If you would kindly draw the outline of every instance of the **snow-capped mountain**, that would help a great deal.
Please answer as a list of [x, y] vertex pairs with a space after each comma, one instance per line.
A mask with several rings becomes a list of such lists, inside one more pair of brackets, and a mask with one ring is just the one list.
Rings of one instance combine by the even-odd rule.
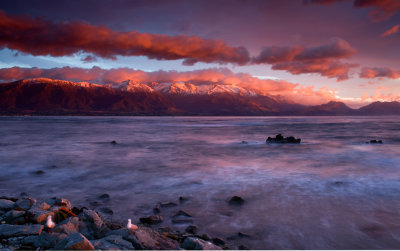
[[197, 85], [189, 83], [141, 83], [129, 80], [116, 84], [101, 85], [87, 82], [78, 82], [40, 78], [35, 78], [0, 84], [0, 114], [35, 114], [58, 115], [62, 114], [129, 115], [365, 115], [400, 114], [400, 106], [398, 102], [386, 103], [374, 103], [358, 110], [352, 109], [340, 102], [330, 102], [326, 104], [315, 106], [305, 106], [293, 103], [280, 96], [270, 96], [258, 94], [253, 90], [249, 90], [238, 86], [214, 83]]

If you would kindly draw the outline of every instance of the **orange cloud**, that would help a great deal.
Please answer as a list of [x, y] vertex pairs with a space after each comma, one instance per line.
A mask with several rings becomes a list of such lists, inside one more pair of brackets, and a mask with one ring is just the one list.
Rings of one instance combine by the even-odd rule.
[[398, 79], [400, 76], [400, 71], [396, 71], [392, 69], [383, 67], [384, 68], [376, 67], [363, 67], [359, 75], [360, 78], [368, 79], [375, 78], [383, 78]]
[[347, 58], [356, 53], [355, 49], [351, 47], [349, 43], [342, 39], [338, 38], [333, 38], [329, 44], [307, 48], [297, 47], [265, 47], [258, 56], [253, 59], [253, 63], [267, 63], [272, 64], [272, 69], [277, 70], [285, 70], [293, 74], [312, 73], [317, 73], [330, 78], [337, 78], [338, 81], [348, 79], [349, 70], [353, 67], [357, 67], [359, 65], [343, 63], [338, 59]]
[[311, 86], [304, 87], [299, 84], [280, 80], [262, 79], [257, 78], [245, 73], [234, 73], [226, 68], [199, 70], [182, 72], [172, 71], [163, 71], [147, 72], [125, 68], [105, 70], [98, 67], [94, 67], [90, 69], [74, 68], [68, 67], [47, 69], [14, 67], [10, 68], [0, 69], [0, 81], [12, 81], [27, 78], [36, 78], [40, 77], [65, 80], [93, 82], [105, 84], [119, 83], [128, 79], [144, 83], [150, 83], [154, 82], [163, 83], [172, 83], [181, 82], [193, 84], [199, 86], [207, 84], [232, 85], [242, 87], [253, 91], [261, 95], [266, 95], [283, 98], [289, 101], [308, 105], [325, 103], [336, 99], [335, 91], [325, 87], [316, 90]]
[[55, 23], [39, 19], [35, 19], [25, 16], [9, 16], [0, 10], [0, 47], [5, 47], [34, 55], [66, 56], [82, 51], [104, 58], [114, 58], [119, 55], [124, 56], [146, 56], [151, 59], [166, 60], [184, 59], [184, 64], [191, 65], [197, 62], [216, 63], [224, 64], [227, 63], [233, 63], [241, 65], [248, 63], [249, 59], [249, 52], [243, 47], [236, 47], [228, 46], [225, 42], [218, 40], [208, 40], [193, 36], [172, 36], [157, 34], [140, 33], [135, 31], [125, 32], [117, 32], [103, 26], [95, 26], [82, 22], [71, 22]]
[[384, 37], [397, 33], [399, 30], [400, 26], [399, 24], [392, 27], [392, 28], [388, 30], [381, 34], [382, 37]]

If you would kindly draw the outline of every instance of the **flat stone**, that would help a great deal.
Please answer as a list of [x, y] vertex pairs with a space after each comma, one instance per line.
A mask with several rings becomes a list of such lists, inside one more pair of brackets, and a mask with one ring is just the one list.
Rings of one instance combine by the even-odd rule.
[[221, 250], [221, 248], [211, 243], [212, 242], [205, 241], [201, 239], [193, 237], [187, 237], [183, 242], [180, 247], [184, 249], [191, 250]]
[[140, 220], [142, 223], [149, 224], [158, 224], [162, 222], [163, 220], [162, 216], [155, 215], [151, 215], [153, 216], [145, 217], [140, 218]]
[[47, 211], [45, 210], [41, 210], [31, 209], [28, 211], [32, 216], [32, 221], [36, 223], [42, 224], [46, 222], [48, 216], [50, 216], [54, 217], [54, 212]]
[[29, 210], [35, 202], [35, 200], [28, 198], [22, 198], [18, 199], [15, 203], [15, 208], [23, 209], [25, 210]]
[[132, 243], [135, 249], [158, 250], [173, 250], [179, 248], [179, 243], [176, 241], [166, 237], [153, 230], [145, 227], [141, 227], [135, 231], [130, 235], [124, 238]]
[[0, 199], [0, 210], [5, 211], [7, 211], [13, 209], [15, 204], [13, 201], [5, 199]]
[[67, 235], [63, 233], [45, 232], [44, 230], [40, 235], [30, 236], [25, 237], [21, 242], [21, 244], [26, 245], [35, 246], [33, 247], [44, 249], [50, 249], [52, 248], [59, 242], [63, 239], [67, 237]]
[[54, 248], [54, 249], [59, 250], [94, 250], [94, 246], [92, 244], [86, 237], [79, 233], [75, 233], [70, 235], [58, 242]]
[[26, 212], [24, 211], [11, 210], [4, 214], [4, 215], [2, 219], [3, 220], [9, 224], [24, 224], [25, 222], [24, 215], [25, 217]]
[[0, 238], [6, 238], [20, 236], [36, 235], [40, 235], [42, 231], [44, 226], [36, 224], [32, 225], [17, 225], [1, 224], [0, 227]]
[[106, 248], [107, 246], [110, 247], [117, 247], [117, 249], [131, 250], [134, 249], [134, 248], [131, 242], [128, 241], [123, 239], [123, 237], [118, 235], [109, 235], [101, 239], [94, 241], [93, 244], [96, 249], [109, 249], [111, 248]]
[[53, 232], [60, 233], [64, 233], [68, 235], [78, 232], [80, 222], [78, 217], [71, 217], [63, 221], [56, 225], [56, 226], [53, 230]]
[[49, 210], [51, 206], [47, 203], [44, 201], [37, 201], [32, 205], [31, 209], [38, 210]]
[[160, 206], [164, 208], [173, 207], [177, 206], [177, 203], [171, 202], [163, 202], [159, 204]]
[[181, 217], [179, 216], [188, 217], [192, 217], [190, 214], [182, 210], [180, 210], [172, 217]]

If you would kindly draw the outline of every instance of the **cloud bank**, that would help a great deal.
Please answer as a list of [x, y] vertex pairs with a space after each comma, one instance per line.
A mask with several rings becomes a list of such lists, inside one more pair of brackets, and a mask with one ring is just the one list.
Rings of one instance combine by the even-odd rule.
[[360, 78], [368, 79], [375, 78], [383, 78], [396, 79], [400, 78], [400, 71], [396, 71], [390, 68], [382, 67], [363, 67], [359, 75]]

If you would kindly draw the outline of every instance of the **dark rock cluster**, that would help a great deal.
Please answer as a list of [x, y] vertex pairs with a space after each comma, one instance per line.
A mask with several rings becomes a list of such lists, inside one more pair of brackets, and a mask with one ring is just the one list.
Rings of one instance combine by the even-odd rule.
[[[198, 226], [192, 225], [193, 219], [192, 215], [180, 209], [171, 219], [172, 224], [189, 224], [184, 233], [172, 230], [167, 227], [151, 228], [163, 221], [162, 216], [156, 215], [140, 218], [141, 223], [134, 229], [129, 229], [118, 223], [104, 221], [96, 211], [85, 208], [72, 207], [71, 203], [66, 198], [52, 198], [44, 200], [39, 200], [26, 197], [16, 198], [0, 197], [0, 249], [13, 250], [19, 249], [30, 250], [41, 250], [45, 249], [68, 250], [131, 250], [135, 249], [154, 250], [196, 249], [209, 250], [231, 249], [222, 238], [213, 238], [206, 234], [198, 235]], [[177, 203], [160, 203], [160, 209], [177, 206]], [[107, 193], [98, 197], [106, 200], [110, 198]], [[47, 224], [49, 216], [56, 225]], [[235, 203], [242, 203], [234, 198]]]
[[277, 134], [275, 138], [269, 137], [267, 138], [266, 143], [277, 143], [281, 144], [285, 143], [294, 144], [298, 144], [302, 141], [301, 140], [300, 138], [296, 139], [295, 137], [291, 136], [284, 138], [281, 134]]

